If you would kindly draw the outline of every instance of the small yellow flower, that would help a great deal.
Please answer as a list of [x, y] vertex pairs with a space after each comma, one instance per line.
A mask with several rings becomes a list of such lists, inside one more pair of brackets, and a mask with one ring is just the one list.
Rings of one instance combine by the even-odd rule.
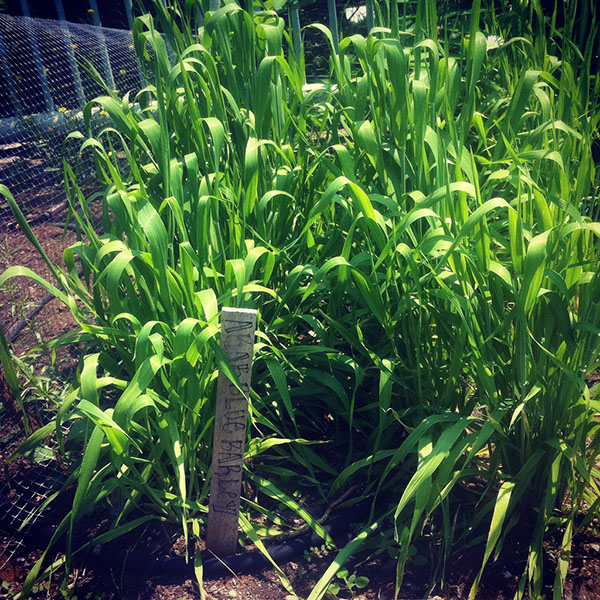
[[124, 69], [120, 69], [119, 73], [122, 75], [125, 75], [126, 74], [126, 70]]
[[105, 110], [101, 110], [100, 113], [100, 115], [105, 116], [108, 114]]
[[134, 50], [134, 45], [132, 44], [129, 45], [129, 50]]
[[108, 151], [108, 153], [107, 153], [109, 157], [112, 157], [113, 153], [112, 151]]
[[90, 8], [86, 11], [90, 14], [94, 14], [94, 10]]
[[44, 73], [47, 74], [50, 72], [49, 68], [44, 68]]
[[63, 113], [67, 112], [67, 108], [63, 106], [58, 109], [58, 111], [61, 113]]
[[114, 89], [111, 91], [115, 94], [118, 94], [119, 92], [119, 90], [118, 89]]

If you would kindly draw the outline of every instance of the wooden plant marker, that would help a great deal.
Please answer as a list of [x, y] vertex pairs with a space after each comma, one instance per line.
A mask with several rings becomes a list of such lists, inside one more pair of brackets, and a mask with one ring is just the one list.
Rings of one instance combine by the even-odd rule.
[[212, 460], [212, 476], [210, 490], [206, 543], [208, 549], [218, 556], [229, 556], [236, 552], [238, 536], [238, 523], [241, 489], [243, 460], [246, 438], [248, 407], [257, 314], [255, 309], [223, 308], [220, 341], [221, 348], [227, 356], [239, 380], [244, 394], [233, 384], [223, 372], [219, 371]]

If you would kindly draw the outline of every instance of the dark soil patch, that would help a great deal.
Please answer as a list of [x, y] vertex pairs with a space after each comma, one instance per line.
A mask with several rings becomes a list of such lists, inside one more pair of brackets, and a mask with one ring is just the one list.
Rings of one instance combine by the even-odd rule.
[[[80, 563], [63, 587], [67, 587], [80, 599], [101, 600], [196, 600], [201, 598], [199, 587], [193, 576], [172, 576], [154, 571], [150, 559], [146, 568], [128, 559], [119, 564], [99, 566], [89, 559]], [[317, 556], [313, 552], [283, 566], [283, 570], [294, 588], [295, 596], [286, 592], [273, 569], [256, 573], [205, 580], [204, 588], [206, 600], [220, 600], [230, 598], [248, 600], [291, 600], [297, 598], [306, 598], [335, 555]], [[410, 564], [399, 595], [400, 600], [430, 599], [435, 600], [466, 599], [473, 579], [479, 567], [482, 548], [478, 548], [469, 553], [456, 556], [450, 561], [443, 590], [437, 585], [431, 590], [429, 566], [417, 567]], [[568, 600], [597, 600], [600, 596], [600, 538], [597, 533], [581, 536], [575, 545], [564, 597]], [[357, 560], [348, 566], [350, 571], [369, 579], [368, 585], [362, 590], [341, 590], [336, 597], [363, 600], [392, 600], [394, 596], [395, 561], [388, 557], [357, 564]], [[513, 597], [523, 562], [513, 555], [504, 557], [488, 567], [477, 595], [478, 600], [504, 600]], [[41, 550], [22, 550], [3, 567], [1, 574], [7, 595], [19, 590], [28, 571], [41, 554]], [[62, 597], [58, 583], [54, 580], [51, 584], [41, 583], [30, 597], [37, 600]], [[157, 543], [151, 529], [142, 532], [144, 545]], [[544, 597], [552, 598], [552, 582], [548, 581], [544, 590]]]
[[[73, 328], [74, 324], [70, 311], [60, 302], [54, 300], [47, 304], [35, 319], [30, 321], [12, 345], [13, 351], [20, 356], [42, 341], [47, 341]], [[7, 281], [0, 290], [0, 322], [4, 330], [8, 331], [18, 320], [23, 319], [31, 308], [39, 306], [48, 292], [27, 277], [16, 277]], [[27, 239], [21, 230], [14, 228], [7, 228], [0, 236], [0, 273], [10, 266], [18, 265], [29, 268], [49, 281], [55, 283], [54, 279], [48, 267]], [[41, 245], [53, 263], [64, 267], [62, 252], [64, 248], [76, 241], [75, 233], [68, 231], [63, 237], [63, 228], [57, 223], [42, 222], [33, 229]]]

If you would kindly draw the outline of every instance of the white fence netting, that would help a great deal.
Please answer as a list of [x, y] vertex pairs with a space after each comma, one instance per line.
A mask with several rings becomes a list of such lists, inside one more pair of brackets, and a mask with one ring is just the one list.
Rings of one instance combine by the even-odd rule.
[[[9, 188], [28, 219], [39, 219], [52, 215], [52, 211], [64, 202], [62, 161], [66, 151], [68, 159], [74, 160], [78, 145], [64, 146], [65, 135], [76, 130], [84, 131], [82, 109], [86, 102], [105, 91], [82, 65], [89, 60], [109, 87], [121, 95], [130, 90], [137, 91], [143, 86], [143, 79], [138, 69], [131, 32], [29, 17], [11, 17], [0, 13], [0, 182]], [[94, 184], [92, 161], [87, 165], [81, 165], [79, 181], [82, 186]], [[0, 229], [6, 228], [14, 220], [4, 200], [0, 199]]]

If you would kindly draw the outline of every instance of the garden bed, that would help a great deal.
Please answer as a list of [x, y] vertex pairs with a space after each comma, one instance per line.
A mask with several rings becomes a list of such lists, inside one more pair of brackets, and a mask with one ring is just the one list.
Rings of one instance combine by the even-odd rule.
[[[100, 129], [79, 140], [82, 159], [93, 159], [101, 190], [102, 228], [89, 210], [90, 194], [78, 174], [65, 165], [66, 190], [81, 233], [60, 256], [49, 221], [31, 230], [8, 188], [0, 191], [23, 233], [44, 257], [47, 269], [38, 269], [18, 231], [7, 232], [3, 263], [24, 262], [44, 275], [14, 266], [0, 274], [9, 296], [0, 300], [2, 314], [25, 325], [16, 363], [25, 400], [25, 423], [50, 438], [55, 426], [64, 469], [48, 459], [59, 452], [30, 439], [5, 474], [13, 485], [1, 493], [9, 515], [22, 501], [45, 502], [32, 486], [47, 464], [72, 474], [67, 489], [50, 505], [56, 512], [21, 547], [7, 546], [7, 577], [27, 594], [97, 597], [222, 597], [389, 598], [397, 587], [406, 599], [435, 594], [447, 598], [593, 597], [597, 588], [600, 428], [594, 371], [600, 364], [599, 188], [594, 153], [599, 128], [600, 84], [590, 67], [597, 52], [595, 20], [565, 13], [563, 22], [521, 3], [499, 13], [475, 2], [469, 12], [450, 10], [441, 16], [433, 0], [418, 0], [416, 15], [381, 9], [375, 16], [380, 29], [340, 40], [319, 23], [310, 29], [325, 41], [326, 85], [308, 86], [302, 49], [291, 45], [283, 15], [231, 3], [207, 15], [191, 10], [176, 20], [158, 0], [133, 30], [139, 66], [150, 86], [134, 102], [110, 87], [85, 110], [106, 114]], [[270, 540], [308, 531], [316, 537], [282, 568], [212, 580], [204, 547], [210, 485], [221, 481], [231, 503], [216, 505], [224, 512], [239, 499], [228, 484], [244, 479], [240, 538], [246, 551], [264, 551]], [[256, 337], [227, 345], [228, 311], [243, 309], [257, 315]], [[48, 340], [70, 325], [48, 306], [34, 318], [37, 284], [70, 308], [76, 328], [59, 342]], [[371, 510], [354, 514], [333, 550], [321, 547], [330, 517], [365, 506]], [[239, 437], [214, 462], [213, 431], [232, 433], [234, 425]], [[179, 564], [186, 548], [198, 561], [169, 580], [158, 566]], [[229, 427], [216, 428], [216, 396], [225, 396]], [[16, 397], [20, 395], [3, 337], [1, 358]], [[3, 418], [19, 411], [3, 396]], [[593, 17], [596, 10], [591, 0], [577, 9]]]
[[[137, 558], [115, 564], [101, 563], [92, 555], [79, 561], [67, 585], [78, 598], [93, 600], [193, 600], [202, 598], [192, 573], [188, 576], [156, 572], [153, 560], [157, 557], [182, 556], [182, 539], [178, 528], [150, 524], [115, 544]], [[409, 566], [399, 596], [400, 600], [434, 599], [447, 600], [466, 598], [472, 582], [480, 566], [483, 547], [458, 550], [448, 563], [445, 587], [430, 586], [431, 568], [426, 542], [422, 541]], [[600, 600], [600, 522], [596, 520], [588, 531], [577, 537], [565, 589], [565, 600]], [[274, 569], [264, 569], [259, 572], [238, 574], [207, 580], [205, 584], [206, 600], [289, 600], [293, 598], [283, 589]], [[41, 555], [44, 538], [36, 540], [35, 527], [23, 544], [20, 535], [0, 530], [0, 577], [3, 593], [9, 598], [18, 592], [27, 574]], [[391, 600], [394, 596], [396, 561], [388, 557], [362, 562], [365, 557], [358, 556], [346, 567], [349, 572], [368, 579], [367, 587], [350, 592], [341, 579], [336, 580], [341, 588], [337, 597], [361, 600]], [[498, 561], [488, 566], [477, 596], [479, 600], [507, 600], [513, 598], [526, 554], [517, 541], [506, 549]], [[22, 355], [36, 343], [37, 333], [46, 341], [63, 334], [74, 324], [70, 314], [57, 300], [50, 301], [14, 342], [13, 347], [17, 355]], [[311, 549], [282, 567], [300, 598], [306, 597], [331, 562], [332, 552], [323, 546]], [[5, 234], [4, 264], [0, 265], [0, 272], [12, 264], [21, 264], [41, 273], [47, 271], [46, 265], [21, 232], [13, 228]], [[2, 322], [11, 322], [15, 313], [8, 310], [16, 297], [26, 298], [26, 309], [38, 302], [44, 294], [24, 279], [16, 282], [9, 295], [5, 290], [0, 290], [0, 307]], [[50, 257], [61, 265], [63, 248], [72, 241], [72, 233], [62, 238], [62, 228], [57, 224], [44, 223], [36, 226], [36, 235]], [[10, 446], [0, 444], [0, 466], [4, 463], [17, 444], [25, 439], [21, 420], [16, 416], [10, 420], [5, 410], [0, 412], [3, 440], [10, 440]], [[21, 459], [10, 467], [11, 476], [32, 479], [44, 488], [44, 476], [52, 477], [54, 472], [26, 459]], [[58, 582], [49, 584], [41, 582], [31, 596], [33, 600], [60, 597]], [[548, 541], [544, 547], [551, 573], [557, 546]], [[38, 354], [35, 371], [44, 371], [49, 367], [48, 358]], [[590, 385], [600, 381], [600, 371], [596, 371], [588, 380]], [[551, 597], [553, 581], [548, 580], [544, 589], [546, 596]], [[139, 556], [148, 556], [147, 567], [140, 563]], [[35, 414], [30, 414], [35, 425]]]

